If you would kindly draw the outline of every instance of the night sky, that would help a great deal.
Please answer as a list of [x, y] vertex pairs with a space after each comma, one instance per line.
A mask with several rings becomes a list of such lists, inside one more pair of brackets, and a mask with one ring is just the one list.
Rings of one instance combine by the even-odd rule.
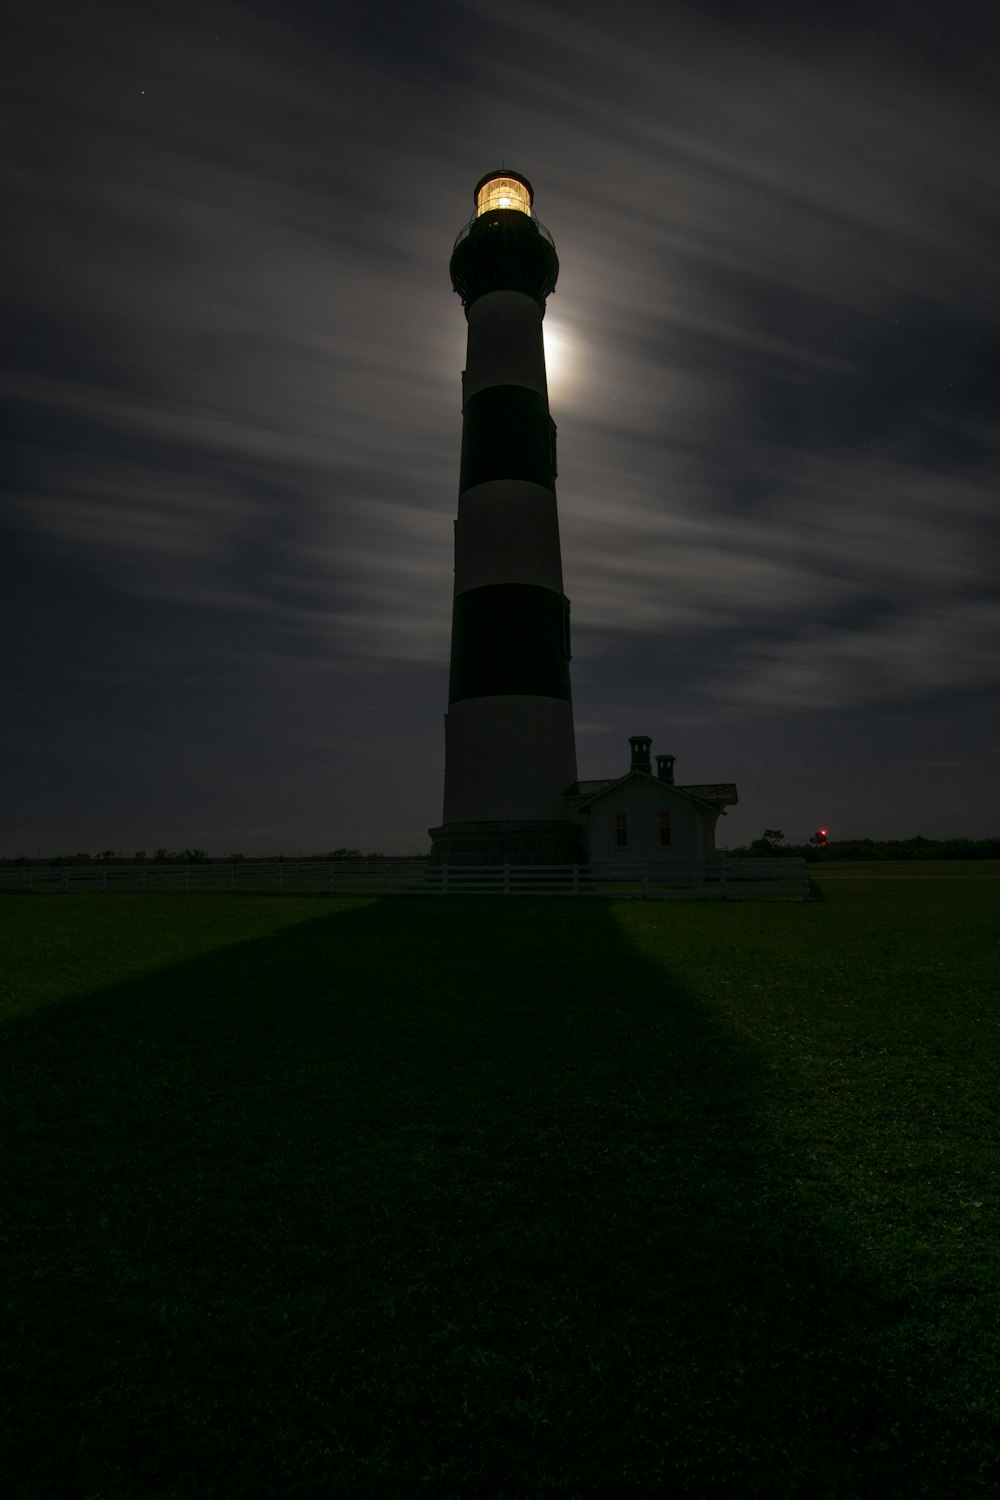
[[580, 777], [616, 776], [628, 768], [628, 735], [648, 732], [684, 782], [737, 781], [742, 803], [719, 822], [719, 844], [737, 845], [775, 826], [797, 843], [824, 825], [832, 838], [1000, 834], [997, 796], [1000, 477], [1000, 109], [996, 81], [1000, 12], [994, 3], [546, 3], [111, 3], [26, 5], [7, 39], [2, 306], [2, 855], [195, 847], [214, 853], [426, 852], [441, 806], [465, 321], [447, 266], [478, 177], [502, 162], [528, 175], [562, 266], [545, 318], [565, 580], [573, 611], [573, 681]]

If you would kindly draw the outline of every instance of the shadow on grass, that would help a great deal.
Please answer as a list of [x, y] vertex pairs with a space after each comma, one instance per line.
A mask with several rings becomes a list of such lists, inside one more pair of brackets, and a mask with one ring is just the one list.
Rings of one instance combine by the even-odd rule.
[[694, 1495], [914, 1496], [986, 1492], [979, 1455], [929, 1418], [919, 1389], [926, 1373], [885, 1364], [905, 1309], [868, 1284], [850, 1244], [816, 1237], [775, 1184], [760, 1061], [749, 1047], [628, 944], [603, 903], [411, 899], [323, 914], [282, 931], [17, 1020], [7, 1028], [13, 1237], [4, 1281], [15, 1495], [124, 1497], [653, 1495], [666, 1488]]

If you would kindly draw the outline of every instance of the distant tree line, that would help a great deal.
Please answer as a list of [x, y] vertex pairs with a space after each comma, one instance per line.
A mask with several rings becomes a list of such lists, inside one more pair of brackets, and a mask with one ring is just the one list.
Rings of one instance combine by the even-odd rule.
[[937, 840], [917, 836], [903, 840], [885, 840], [863, 839], [820, 842], [816, 834], [807, 844], [786, 844], [781, 830], [767, 829], [762, 836], [748, 844], [724, 851], [731, 857], [800, 857], [810, 862], [853, 861], [980, 859], [1000, 859], [1000, 836], [975, 840], [961, 838]]
[[[807, 844], [787, 844], [780, 829], [766, 829], [761, 837], [747, 844], [723, 850], [729, 857], [800, 857], [810, 862], [881, 860], [1000, 859], [1000, 838], [935, 840], [917, 836], [904, 840], [856, 840], [822, 841], [815, 834]], [[14, 858], [0, 858], [0, 866], [58, 866], [91, 864], [124, 865], [143, 863], [187, 865], [207, 862], [220, 863], [250, 860], [256, 863], [303, 863], [354, 860], [384, 860], [391, 857], [379, 852], [364, 854], [359, 850], [343, 847], [320, 853], [293, 855], [249, 856], [236, 852], [223, 856], [211, 856], [201, 849], [169, 850], [163, 846], [149, 854], [143, 849], [128, 855], [108, 849], [94, 854], [83, 852], [33, 860], [24, 854]], [[421, 853], [402, 858], [422, 858]]]
[[14, 858], [0, 858], [0, 865], [9, 866], [39, 865], [53, 867], [93, 864], [124, 865], [143, 863], [188, 865], [209, 862], [217, 863], [242, 862], [250, 858], [256, 863], [283, 862], [287, 859], [296, 863], [325, 862], [348, 860], [379, 860], [387, 858], [383, 853], [362, 854], [358, 849], [339, 848], [323, 853], [296, 855], [249, 856], [236, 852], [223, 856], [211, 856], [201, 849], [186, 849], [174, 851], [161, 847], [149, 854], [143, 849], [128, 855], [120, 851], [105, 850], [97, 853], [81, 852], [33, 860], [24, 854]]

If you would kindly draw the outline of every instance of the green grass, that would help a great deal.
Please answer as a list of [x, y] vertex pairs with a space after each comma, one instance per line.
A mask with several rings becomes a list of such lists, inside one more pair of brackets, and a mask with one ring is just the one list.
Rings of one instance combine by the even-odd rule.
[[263, 1496], [494, 1497], [657, 1495], [956, 1497], [997, 1494], [1000, 1303], [996, 939], [1000, 868], [919, 880], [907, 869], [813, 870], [826, 899], [807, 905], [402, 898], [384, 901], [212, 896], [10, 896], [0, 902], [4, 1212], [2, 1280], [7, 1494], [104, 1500]]

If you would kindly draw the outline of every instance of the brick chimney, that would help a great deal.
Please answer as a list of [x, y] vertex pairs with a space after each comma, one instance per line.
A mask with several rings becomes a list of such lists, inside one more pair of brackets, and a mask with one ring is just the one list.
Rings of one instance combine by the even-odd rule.
[[629, 741], [631, 749], [631, 771], [641, 771], [652, 775], [651, 757], [650, 753], [652, 741], [650, 737], [639, 735], [630, 737]]
[[657, 776], [669, 784], [674, 784], [674, 767], [676, 756], [668, 754], [659, 754], [655, 757], [657, 764]]

